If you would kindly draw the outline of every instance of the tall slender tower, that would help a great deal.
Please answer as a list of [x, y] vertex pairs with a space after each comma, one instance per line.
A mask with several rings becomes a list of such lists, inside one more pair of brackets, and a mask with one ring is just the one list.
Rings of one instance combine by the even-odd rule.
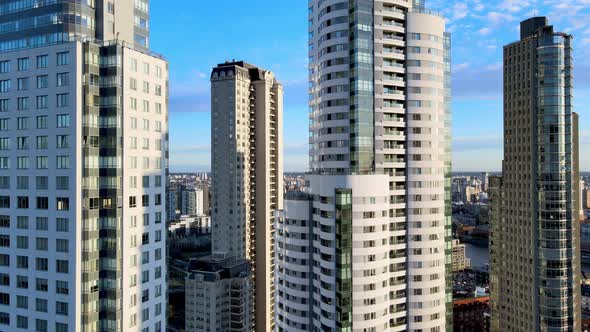
[[423, 1], [310, 0], [309, 5], [310, 113], [310, 173], [307, 177], [308, 190], [306, 194], [288, 195], [284, 210], [277, 215], [276, 259], [277, 271], [277, 325], [279, 331], [435, 331], [452, 330], [451, 294], [450, 153], [450, 37], [445, 31], [444, 18], [425, 8]]
[[521, 39], [504, 47], [504, 156], [502, 177], [494, 177], [490, 182], [492, 206], [491, 235], [491, 281], [492, 331], [581, 331], [579, 215], [579, 188], [577, 115], [572, 112], [573, 85], [572, 36], [556, 32], [545, 17], [535, 17], [522, 22], [520, 28]]
[[283, 88], [272, 73], [244, 62], [240, 61], [220, 64], [213, 69], [211, 79], [212, 117], [212, 212], [212, 249], [214, 253], [224, 253], [230, 256], [248, 260], [253, 269], [255, 330], [261, 332], [274, 330], [274, 217], [276, 209], [282, 209], [283, 201], [282, 120]]
[[167, 106], [167, 62], [148, 51], [148, 0], [21, 1], [0, 0], [0, 120], [0, 297], [3, 305], [0, 309], [0, 330], [71, 331], [166, 331], [166, 254], [165, 191], [168, 153]]

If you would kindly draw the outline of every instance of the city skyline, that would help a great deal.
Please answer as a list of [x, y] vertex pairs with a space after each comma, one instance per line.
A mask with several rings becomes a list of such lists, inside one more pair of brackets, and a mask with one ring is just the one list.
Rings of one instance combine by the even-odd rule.
[[[218, 63], [235, 58], [246, 59], [275, 72], [285, 83], [285, 171], [307, 171], [308, 135], [307, 76], [307, 25], [299, 18], [307, 13], [307, 4], [294, 2], [277, 3], [265, 0], [259, 0], [245, 4], [222, 1], [200, 5], [186, 4], [184, 13], [179, 14], [164, 3], [154, 2], [151, 9], [160, 15], [152, 19], [151, 49], [165, 53], [170, 63], [171, 79], [170, 119], [171, 133], [171, 171], [209, 171], [210, 141], [209, 71]], [[446, 16], [453, 40], [453, 171], [499, 171], [502, 152], [502, 82], [501, 77], [502, 45], [511, 42], [518, 33], [518, 22], [535, 14], [546, 16], [564, 31], [574, 34], [574, 57], [578, 63], [575, 69], [576, 96], [574, 109], [580, 114], [581, 171], [590, 171], [590, 155], [584, 152], [590, 148], [590, 120], [585, 116], [590, 100], [585, 94], [590, 90], [590, 64], [584, 62], [584, 55], [590, 55], [590, 30], [589, 9], [583, 7], [588, 1], [576, 0], [559, 3], [552, 1], [529, 1], [525, 3], [509, 1], [451, 1], [431, 0], [426, 2], [430, 8], [440, 11]], [[193, 20], [192, 10], [206, 11], [210, 14], [199, 20]], [[244, 11], [255, 13], [265, 20], [246, 19]], [[235, 29], [235, 24], [227, 24], [226, 17], [236, 17], [241, 29]], [[199, 33], [195, 41], [192, 35], [194, 31], [204, 31], [208, 33]], [[193, 132], [199, 132], [202, 139], [195, 140]], [[179, 25], [185, 26], [184, 32], [174, 28]], [[272, 48], [273, 52], [263, 52], [266, 47]], [[229, 43], [221, 42], [212, 47], [214, 41], [225, 41]], [[172, 48], [179, 42], [183, 47]], [[273, 26], [264, 33], [256, 33]]]

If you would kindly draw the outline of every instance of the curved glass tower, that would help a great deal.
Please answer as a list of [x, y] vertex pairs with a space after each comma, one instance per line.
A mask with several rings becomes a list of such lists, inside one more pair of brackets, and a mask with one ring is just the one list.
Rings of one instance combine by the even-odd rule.
[[276, 262], [277, 266], [277, 324], [279, 331], [401, 331], [452, 330], [450, 236], [450, 37], [445, 31], [444, 18], [426, 9], [422, 1], [313, 0], [309, 2], [310, 144], [310, 170], [307, 195], [288, 196], [276, 222], [277, 234]]
[[493, 215], [491, 234], [492, 331], [514, 330], [533, 331], [577, 331], [581, 329], [579, 227], [579, 188], [577, 115], [573, 113], [572, 36], [554, 31], [545, 17], [535, 17], [521, 23], [521, 40], [504, 47], [504, 79], [505, 85], [504, 104], [505, 146], [502, 178], [495, 178], [492, 199]]

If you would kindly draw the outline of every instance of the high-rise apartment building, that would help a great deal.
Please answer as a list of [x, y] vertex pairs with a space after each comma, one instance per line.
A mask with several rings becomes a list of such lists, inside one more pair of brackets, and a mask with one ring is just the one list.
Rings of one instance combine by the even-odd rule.
[[573, 83], [572, 36], [554, 31], [545, 17], [535, 17], [522, 22], [520, 26], [520, 40], [504, 47], [504, 156], [502, 177], [491, 177], [490, 186], [492, 206], [490, 239], [491, 267], [491, 310], [493, 331], [581, 331], [580, 292], [580, 254], [578, 142], [578, 116], [572, 111]]
[[0, 5], [0, 135], [0, 299], [0, 331], [166, 331], [166, 259], [165, 189], [167, 172], [167, 62], [148, 51], [148, 2], [143, 0], [83, 0], [73, 1], [1, 0]]
[[277, 311], [276, 322], [279, 331], [452, 331], [450, 183], [450, 37], [445, 31], [445, 18], [425, 8], [423, 1], [384, 0], [380, 1], [310, 0], [309, 5], [310, 115], [310, 173], [307, 177], [307, 195], [287, 196], [284, 210], [277, 215], [276, 258]]
[[224, 253], [232, 257], [246, 259], [251, 263], [255, 298], [254, 313], [256, 331], [263, 332], [274, 330], [274, 215], [276, 209], [282, 209], [283, 197], [282, 122], [283, 89], [273, 73], [240, 61], [220, 64], [214, 68], [211, 76], [212, 132], [212, 192], [211, 196], [212, 238], [212, 249], [214, 253]]

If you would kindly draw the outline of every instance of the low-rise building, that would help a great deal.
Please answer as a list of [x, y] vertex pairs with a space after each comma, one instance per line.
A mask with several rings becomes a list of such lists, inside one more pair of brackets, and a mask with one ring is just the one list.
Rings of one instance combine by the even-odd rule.
[[180, 236], [197, 235], [210, 234], [211, 230], [211, 220], [210, 216], [206, 215], [184, 215], [179, 217], [178, 221], [171, 222], [168, 228], [169, 233], [172, 235]]
[[490, 297], [488, 296], [474, 298], [457, 300], [453, 302], [453, 330], [457, 332], [485, 332], [490, 331]]

